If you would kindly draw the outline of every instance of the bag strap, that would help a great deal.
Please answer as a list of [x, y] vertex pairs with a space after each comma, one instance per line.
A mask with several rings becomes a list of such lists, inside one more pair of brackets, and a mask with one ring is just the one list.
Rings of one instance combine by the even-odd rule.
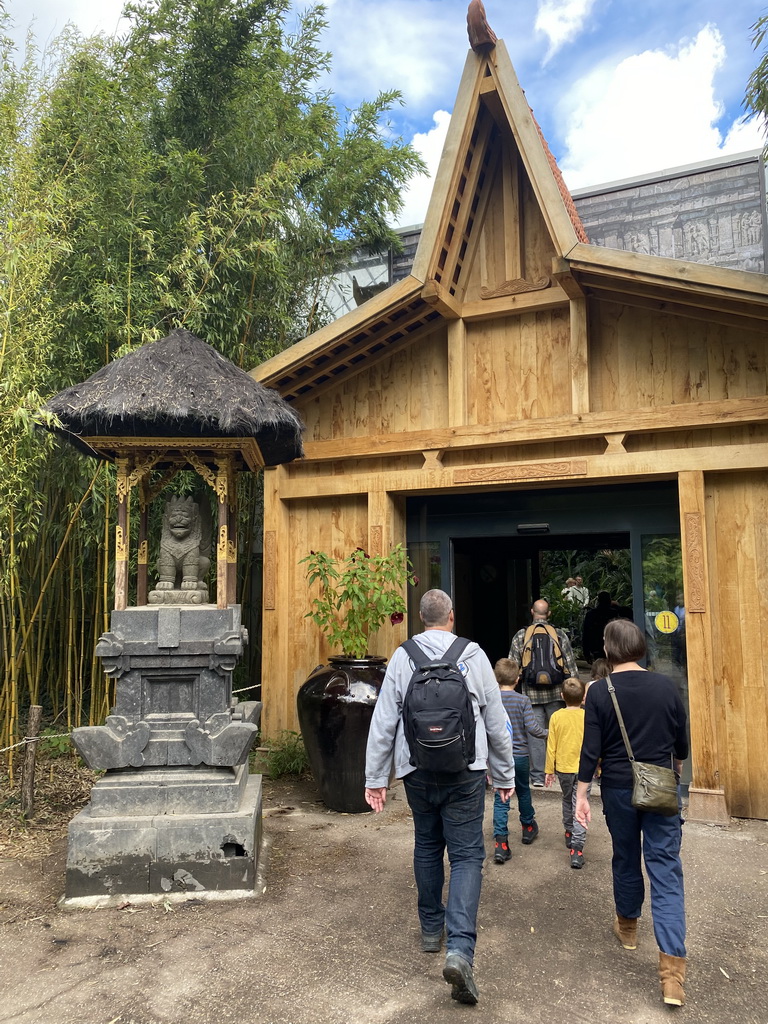
[[430, 657], [413, 638], [404, 641], [401, 645], [418, 669], [435, 662], [457, 662], [463, 652], [470, 642], [467, 638], [457, 637], [440, 658]]
[[607, 685], [615, 710], [621, 732], [630, 763], [634, 761], [634, 755], [628, 737], [622, 716], [619, 707], [614, 686], [613, 685], [610, 674], [606, 678]]

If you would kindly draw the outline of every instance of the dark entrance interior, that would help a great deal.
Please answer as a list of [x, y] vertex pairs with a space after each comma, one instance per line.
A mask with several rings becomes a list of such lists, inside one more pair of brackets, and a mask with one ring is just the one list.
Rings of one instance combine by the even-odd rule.
[[510, 536], [453, 538], [454, 595], [457, 632], [475, 639], [487, 653], [492, 662], [508, 654], [510, 639], [517, 630], [529, 623], [531, 600], [540, 594], [540, 552], [547, 550], [597, 551], [605, 548], [626, 549], [630, 548], [630, 534], [623, 533], [567, 534], [555, 536], [527, 537]]

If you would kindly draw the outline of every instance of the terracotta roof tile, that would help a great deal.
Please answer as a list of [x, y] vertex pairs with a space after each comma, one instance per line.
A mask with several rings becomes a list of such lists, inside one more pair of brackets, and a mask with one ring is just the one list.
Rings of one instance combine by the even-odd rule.
[[529, 106], [533, 122], [538, 132], [543, 147], [568, 213], [580, 242], [588, 243], [589, 241], [586, 231], [579, 215], [572, 197], [565, 183], [563, 176], [551, 151], [533, 111]]

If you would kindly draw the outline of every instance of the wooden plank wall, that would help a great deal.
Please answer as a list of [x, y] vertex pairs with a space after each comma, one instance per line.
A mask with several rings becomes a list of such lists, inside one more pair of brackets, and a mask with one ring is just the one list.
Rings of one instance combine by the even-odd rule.
[[569, 353], [570, 323], [569, 310], [565, 307], [551, 311], [524, 314], [495, 321], [468, 324], [466, 341], [468, 394], [467, 399], [468, 424], [506, 423], [518, 420], [566, 415], [570, 413], [571, 399], [571, 377]]
[[638, 307], [630, 307], [616, 302], [590, 300], [590, 392], [593, 411], [732, 399], [766, 394], [768, 390], [765, 336], [763, 331], [681, 317]]
[[764, 471], [714, 475], [707, 480], [708, 546], [712, 608], [715, 713], [722, 780], [727, 796], [730, 815], [768, 819], [768, 618], [768, 480]]
[[[317, 665], [326, 663], [329, 655], [342, 652], [329, 648], [324, 637], [312, 620], [305, 617], [316, 591], [310, 589], [306, 580], [306, 567], [299, 563], [311, 550], [322, 550], [342, 558], [357, 547], [381, 552], [405, 540], [404, 502], [377, 491], [368, 494], [283, 502], [278, 499], [273, 485], [268, 487], [267, 519], [265, 523], [265, 587], [263, 644], [262, 699], [264, 703], [263, 728], [265, 736], [274, 736], [284, 729], [297, 729], [296, 696], [299, 688]], [[393, 627], [386, 623], [374, 638], [370, 652], [387, 656], [405, 637], [404, 627]], [[279, 478], [280, 470], [266, 473], [265, 486]]]
[[320, 440], [441, 427], [448, 425], [448, 407], [447, 328], [443, 326], [393, 354], [374, 361], [368, 360], [360, 373], [345, 377], [338, 385], [325, 388], [310, 399], [296, 405], [307, 427], [306, 440]]

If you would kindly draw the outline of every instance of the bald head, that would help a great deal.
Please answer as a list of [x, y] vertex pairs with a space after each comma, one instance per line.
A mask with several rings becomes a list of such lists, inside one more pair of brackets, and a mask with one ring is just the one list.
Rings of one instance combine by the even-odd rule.
[[544, 599], [538, 599], [533, 604], [531, 610], [531, 615], [534, 620], [546, 620], [549, 616], [549, 603]]

